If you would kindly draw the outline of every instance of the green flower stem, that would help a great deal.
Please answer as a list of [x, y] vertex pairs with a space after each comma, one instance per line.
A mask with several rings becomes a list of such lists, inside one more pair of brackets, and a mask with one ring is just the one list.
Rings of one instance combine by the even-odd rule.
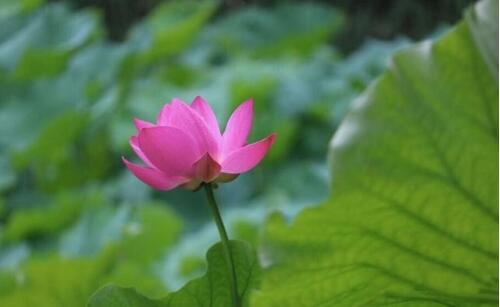
[[228, 268], [228, 272], [231, 290], [231, 296], [233, 304], [233, 307], [240, 307], [240, 303], [238, 294], [236, 274], [234, 263], [229, 244], [229, 240], [219, 211], [217, 203], [214, 196], [213, 189], [213, 185], [210, 183], [206, 183], [203, 185], [206, 192], [207, 197], [208, 201], [210, 207], [216, 224], [218, 229], [225, 255], [226, 261]]

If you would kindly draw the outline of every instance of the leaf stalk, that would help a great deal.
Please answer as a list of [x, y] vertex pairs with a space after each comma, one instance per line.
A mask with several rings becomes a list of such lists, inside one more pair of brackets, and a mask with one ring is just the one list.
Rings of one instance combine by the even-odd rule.
[[230, 288], [232, 303], [233, 307], [240, 307], [240, 302], [238, 294], [237, 282], [235, 266], [230, 248], [228, 236], [221, 216], [219, 210], [217, 203], [214, 196], [212, 183], [204, 183], [203, 186], [205, 190], [209, 206], [212, 212], [216, 226], [217, 226], [221, 241], [227, 265]]

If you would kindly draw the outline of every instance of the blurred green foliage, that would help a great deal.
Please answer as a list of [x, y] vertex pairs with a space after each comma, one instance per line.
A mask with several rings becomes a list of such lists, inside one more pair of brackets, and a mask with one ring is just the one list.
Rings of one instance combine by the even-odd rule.
[[[386, 40], [391, 40], [400, 36], [406, 36], [419, 41], [424, 38], [437, 27], [443, 23], [454, 24], [461, 18], [463, 10], [475, 1], [471, 0], [430, 0], [412, 1], [390, 0], [373, 0], [368, 2], [364, 0], [314, 0], [308, 2], [313, 2], [331, 6], [341, 9], [345, 14], [346, 24], [333, 39], [337, 47], [344, 53], [349, 53], [361, 47], [365, 40], [371, 37]], [[79, 7], [97, 7], [102, 9], [109, 39], [120, 41], [125, 40], [128, 29], [141, 19], [163, 1], [169, 1], [174, 2], [174, 0], [58, 0], [67, 2]], [[264, 8], [268, 8], [285, 3], [297, 3], [301, 0], [233, 0], [221, 2], [217, 9], [216, 15], [229, 15], [250, 5]], [[39, 0], [30, 0], [37, 3]]]
[[107, 40], [100, 10], [92, 9], [74, 10], [63, 3], [31, 1], [2, 1], [0, 15], [0, 152], [0, 306], [81, 306], [96, 289], [108, 283], [135, 287], [141, 292], [155, 298], [181, 286], [186, 281], [203, 273], [205, 252], [217, 239], [215, 228], [205, 223], [209, 217], [202, 196], [186, 191], [158, 193], [145, 186], [124, 170], [120, 155], [132, 156], [127, 140], [134, 132], [133, 117], [153, 120], [161, 106], [175, 96], [188, 101], [201, 94], [214, 106], [222, 127], [233, 108], [249, 97], [255, 98], [256, 116], [252, 140], [272, 131], [278, 132], [278, 140], [263, 165], [217, 191], [232, 236], [256, 243], [259, 236], [258, 228], [270, 211], [281, 210], [290, 218], [306, 205], [317, 203], [327, 196], [329, 183], [325, 160], [329, 138], [347, 112], [349, 104], [383, 69], [389, 54], [409, 42], [402, 38], [390, 42], [366, 41], [362, 48], [344, 58], [329, 42], [346, 22], [345, 14], [323, 3], [285, 3], [265, 8], [250, 5], [228, 14], [217, 14], [221, 4], [215, 1], [161, 3], [144, 19], [133, 27], [122, 43]]

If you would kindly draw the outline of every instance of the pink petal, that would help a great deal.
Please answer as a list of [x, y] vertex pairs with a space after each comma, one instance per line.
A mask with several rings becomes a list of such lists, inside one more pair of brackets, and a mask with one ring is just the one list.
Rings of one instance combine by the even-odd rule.
[[157, 125], [161, 125], [164, 126], [168, 125], [172, 113], [171, 109], [171, 105], [167, 103], [167, 104], [164, 105], [161, 110], [157, 117]]
[[144, 128], [148, 128], [154, 126], [153, 124], [146, 121], [140, 120], [142, 119], [134, 118], [134, 123], [138, 132], [142, 129]]
[[212, 131], [214, 135], [221, 135], [220, 131], [216, 117], [211, 107], [201, 96], [197, 96], [193, 101], [191, 105], [191, 106], [205, 121], [210, 130]]
[[194, 164], [195, 178], [204, 182], [210, 182], [214, 180], [219, 174], [221, 169], [221, 166], [207, 153]]
[[253, 100], [251, 99], [243, 103], [234, 111], [229, 119], [224, 132], [223, 137], [223, 154], [226, 155], [246, 144], [248, 136], [250, 133], [252, 125], [253, 111]]
[[160, 126], [142, 129], [138, 137], [139, 143], [139, 147], [151, 163], [156, 167], [170, 176], [190, 176], [193, 164], [201, 155], [197, 147], [195, 142], [190, 135], [174, 127]]
[[276, 135], [273, 133], [266, 138], [253, 144], [247, 145], [238, 149], [234, 151], [227, 157], [225, 159], [222, 164], [222, 173], [237, 174], [245, 172], [255, 167], [264, 157], [273, 143], [275, 139]]
[[138, 137], [136, 136], [132, 136], [129, 140], [129, 144], [130, 144], [133, 150], [136, 154], [147, 166], [152, 167], [153, 165], [145, 155], [140, 148], [138, 142]]
[[219, 149], [219, 143], [216, 137], [208, 127], [206, 123], [198, 113], [188, 105], [177, 99], [173, 99], [171, 106], [172, 117], [169, 120], [169, 126], [175, 127], [191, 135], [195, 141], [202, 155], [207, 152], [214, 157], [218, 157]]
[[177, 177], [168, 177], [162, 172], [156, 169], [149, 167], [142, 167], [130, 162], [122, 157], [123, 162], [124, 162], [129, 170], [139, 179], [148, 185], [156, 189], [163, 190], [170, 190], [186, 182], [187, 180], [183, 178]]

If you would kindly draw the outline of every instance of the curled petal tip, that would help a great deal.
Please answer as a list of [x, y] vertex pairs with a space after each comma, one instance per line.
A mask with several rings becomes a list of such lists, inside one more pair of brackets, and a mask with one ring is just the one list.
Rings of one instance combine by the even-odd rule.
[[221, 135], [217, 119], [213, 110], [206, 100], [201, 96], [197, 96], [191, 104], [191, 108], [197, 112], [203, 119], [211, 132], [219, 142]]
[[179, 104], [186, 104], [186, 102], [185, 102], [181, 99], [177, 97], [173, 97], [175, 98], [172, 98], [171, 103], [172, 105]]
[[222, 164], [222, 172], [232, 174], [237, 174], [241, 173], [246, 172], [253, 168], [260, 163], [267, 153], [274, 142], [276, 136], [274, 133], [263, 139], [259, 141], [242, 147], [234, 151], [225, 158]]
[[223, 153], [228, 154], [246, 144], [248, 136], [250, 133], [252, 127], [253, 115], [253, 100], [247, 100], [237, 107], [230, 117], [226, 126], [223, 136]]
[[156, 169], [149, 167], [143, 167], [133, 163], [122, 157], [122, 160], [125, 164], [128, 169], [140, 180], [146, 184], [156, 189], [161, 190], [170, 190], [185, 182], [185, 179], [180, 177], [169, 177], [160, 171]]
[[142, 130], [140, 129], [148, 128], [153, 126], [153, 124], [146, 121], [142, 120], [138, 118], [135, 118], [133, 119], [134, 123], [135, 126], [137, 130], [138, 131]]
[[276, 133], [272, 133], [268, 136], [269, 146], [272, 146], [274, 143], [276, 139], [277, 135]]
[[250, 98], [241, 103], [235, 111], [240, 108], [244, 108], [248, 110], [246, 111], [252, 112], [252, 116], [253, 115], [254, 99], [252, 98]]

